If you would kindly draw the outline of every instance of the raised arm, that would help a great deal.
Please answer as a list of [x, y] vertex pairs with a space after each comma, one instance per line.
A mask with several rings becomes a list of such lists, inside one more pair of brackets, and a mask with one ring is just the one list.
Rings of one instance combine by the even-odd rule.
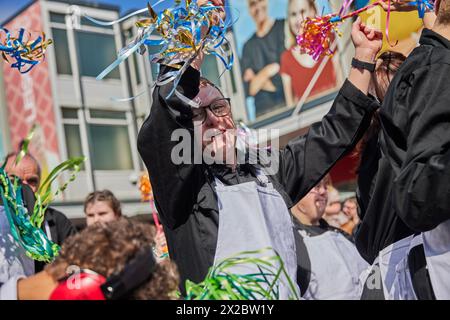
[[[183, 221], [191, 211], [194, 199], [195, 183], [198, 178], [198, 168], [193, 163], [175, 164], [172, 158], [172, 150], [183, 140], [189, 140], [193, 141], [191, 133], [187, 128], [192, 127], [190, 106], [175, 95], [166, 100], [167, 94], [172, 90], [171, 83], [160, 87], [156, 87], [153, 93], [153, 102], [149, 116], [145, 121], [139, 133], [138, 140], [138, 150], [148, 170], [153, 189], [156, 205], [164, 225], [170, 228], [174, 228]], [[198, 92], [199, 72], [190, 67], [183, 76], [176, 90], [192, 100]], [[172, 135], [178, 128], [184, 132], [184, 138], [172, 142]], [[166, 67], [161, 67], [161, 75], [174, 70]]]
[[[379, 107], [378, 103], [367, 95], [370, 79], [370, 71], [352, 68], [349, 78], [345, 82], [334, 102], [331, 109], [321, 122], [312, 126], [307, 134], [290, 142], [280, 155], [280, 169], [278, 174], [279, 180], [284, 186], [294, 203], [296, 203], [327, 174], [334, 164], [346, 154], [353, 149], [370, 124], [373, 112]], [[352, 38], [356, 48], [355, 57], [361, 61], [374, 63], [376, 55], [381, 48], [382, 34], [368, 28], [358, 20], [354, 23], [352, 31]]]
[[273, 85], [272, 78], [279, 72], [280, 68], [279, 63], [273, 63], [266, 66], [261, 70], [252, 78], [250, 79], [249, 84], [249, 95], [255, 96], [262, 90], [270, 92], [275, 92], [277, 88]]
[[[138, 137], [138, 150], [148, 170], [153, 189], [156, 205], [164, 225], [169, 228], [175, 228], [185, 222], [192, 211], [199, 189], [203, 184], [204, 177], [202, 165], [196, 165], [193, 158], [194, 145], [191, 101], [199, 94], [200, 70], [203, 60], [203, 55], [201, 51], [190, 65], [177, 85], [177, 92], [168, 98], [173, 88], [173, 82], [156, 87], [153, 93], [153, 102], [150, 115], [143, 124]], [[169, 72], [177, 70], [167, 66], [161, 66], [160, 77]], [[188, 57], [177, 55], [173, 61], [188, 61]], [[211, 0], [212, 3], [218, 6], [223, 6], [224, 0]], [[199, 0], [197, 5], [202, 6], [208, 2], [207, 0]], [[179, 142], [183, 142], [186, 147], [181, 151]], [[187, 160], [183, 162], [179, 158]]]

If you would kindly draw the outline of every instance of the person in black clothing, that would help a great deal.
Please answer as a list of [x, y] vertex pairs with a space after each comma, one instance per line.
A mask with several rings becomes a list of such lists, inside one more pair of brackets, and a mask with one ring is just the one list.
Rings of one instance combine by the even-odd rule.
[[[5, 170], [8, 174], [8, 175], [17, 177], [21, 180], [23, 184], [28, 185], [35, 194], [39, 187], [41, 179], [41, 171], [40, 166], [36, 159], [30, 154], [25, 155], [19, 164], [15, 165], [15, 160], [17, 156], [17, 153], [9, 153], [5, 159]], [[60, 245], [68, 238], [76, 233], [76, 229], [68, 218], [61, 212], [51, 207], [46, 210], [42, 227], [50, 241]], [[36, 272], [42, 271], [45, 264], [37, 261], [35, 263]]]
[[268, 0], [247, 0], [250, 14], [254, 21], [257, 29], [250, 39], [244, 45], [242, 55], [240, 60], [246, 94], [255, 98], [256, 117], [262, 115], [285, 105], [285, 100], [282, 81], [281, 77], [279, 73], [281, 56], [285, 49], [285, 19], [274, 20], [268, 16]]
[[[369, 263], [373, 263], [380, 271], [383, 286], [381, 294], [374, 294], [366, 288], [362, 298], [409, 299], [435, 299], [436, 288], [443, 294], [442, 284], [449, 283], [449, 276], [430, 272], [434, 267], [427, 266], [432, 259], [425, 256], [420, 233], [434, 229], [449, 219], [448, 190], [449, 181], [444, 174], [446, 170], [445, 155], [450, 141], [447, 131], [449, 123], [447, 82], [450, 69], [450, 19], [446, 19], [449, 15], [449, 0], [435, 2], [439, 21], [431, 29], [424, 29], [420, 41], [420, 46], [411, 53], [393, 79], [385, 95], [379, 117], [381, 126], [379, 138], [368, 142], [366, 149], [372, 149], [378, 153], [374, 172], [360, 172], [359, 194], [361, 202], [362, 223], [356, 237], [356, 243], [360, 253]], [[412, 286], [405, 286], [394, 279], [394, 275], [404, 271], [410, 279]], [[433, 12], [428, 12], [425, 16], [425, 27], [433, 26]], [[374, 153], [364, 152], [362, 162], [369, 158], [375, 159]], [[400, 2], [397, 7], [407, 6], [409, 2]], [[379, 262], [389, 257], [389, 263]], [[442, 233], [449, 237], [448, 229]], [[447, 256], [447, 267], [450, 260]]]
[[[381, 129], [379, 115], [379, 110], [374, 115], [370, 127], [357, 146], [355, 152], [360, 160], [360, 165], [357, 172], [358, 176], [357, 196], [360, 220], [357, 230], [354, 234], [358, 248], [362, 256], [372, 265], [385, 244], [378, 244], [379, 239], [372, 240], [367, 246], [367, 251], [361, 247], [369, 240], [367, 236], [371, 226], [367, 224], [371, 214], [375, 217], [380, 212], [389, 212], [392, 199], [390, 195], [390, 191], [383, 182], [377, 183], [377, 177], [379, 170], [381, 151], [379, 138]], [[384, 52], [377, 60], [377, 67], [372, 77], [369, 93], [383, 103], [383, 101], [391, 81], [406, 58], [403, 54], [395, 52]], [[364, 299], [383, 299], [384, 295], [380, 286], [379, 288], [364, 292]], [[373, 201], [372, 197], [375, 191], [380, 195], [377, 201]], [[389, 223], [389, 221], [380, 221], [380, 223]], [[377, 247], [373, 248], [373, 244], [377, 244]], [[374, 250], [369, 253], [368, 249]], [[380, 192], [384, 192], [383, 196]]]
[[360, 277], [370, 265], [359, 255], [350, 235], [339, 229], [331, 226], [322, 218], [325, 212], [328, 195], [329, 177], [326, 177], [316, 186], [298, 203], [290, 210], [294, 218], [294, 223], [298, 266], [297, 273], [297, 279], [303, 298], [309, 300], [359, 300], [361, 296], [361, 288]]
[[[225, 149], [236, 154], [234, 140], [229, 133], [235, 126], [231, 116], [231, 106], [221, 92], [205, 79], [201, 80], [199, 72], [203, 57], [201, 53], [183, 75], [177, 87], [176, 95], [166, 98], [173, 88], [171, 83], [157, 86], [153, 93], [153, 103], [150, 114], [139, 131], [138, 150], [150, 174], [156, 203], [167, 238], [170, 256], [178, 264], [181, 280], [181, 290], [184, 295], [184, 284], [187, 279], [196, 282], [202, 281], [215, 261], [249, 249], [256, 250], [262, 249], [261, 244], [268, 243], [280, 254], [292, 279], [296, 278], [295, 242], [291, 219], [288, 209], [306, 195], [340, 158], [353, 149], [369, 125], [373, 112], [380, 105], [366, 95], [370, 80], [370, 72], [353, 68], [348, 79], [341, 89], [330, 111], [321, 122], [312, 126], [306, 135], [293, 140], [278, 154], [279, 170], [276, 174], [266, 175], [263, 166], [233, 162], [227, 165], [219, 162], [209, 165], [205, 158], [201, 164], [192, 164], [188, 162], [174, 163], [172, 156], [182, 138], [174, 139], [173, 134], [177, 129], [187, 128], [189, 133], [200, 130], [202, 134], [210, 128], [216, 133], [209, 138], [202, 138], [202, 149], [211, 148], [216, 154]], [[356, 57], [363, 61], [371, 61], [381, 48], [381, 33], [368, 29], [358, 21], [354, 24], [352, 33], [356, 49]], [[169, 67], [162, 67], [160, 77], [175, 69]], [[193, 143], [193, 151], [197, 144]]]
[[[383, 131], [383, 138], [386, 156], [396, 176], [393, 186], [394, 206], [395, 212], [405, 225], [415, 233], [422, 233], [423, 244], [411, 252], [417, 255], [408, 257], [416, 296], [425, 298], [450, 299], [450, 204], [450, 185], [449, 172], [450, 138], [448, 132], [450, 125], [450, 97], [448, 87], [450, 71], [450, 0], [437, 0], [435, 4], [437, 19], [432, 29], [425, 29], [420, 40], [420, 44], [407, 59], [400, 72], [393, 81], [380, 114]], [[392, 106], [399, 105], [398, 110]]]

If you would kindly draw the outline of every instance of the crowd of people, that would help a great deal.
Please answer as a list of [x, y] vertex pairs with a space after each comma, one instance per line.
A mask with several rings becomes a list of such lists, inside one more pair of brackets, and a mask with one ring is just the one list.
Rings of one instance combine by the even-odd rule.
[[[285, 272], [277, 281], [280, 299], [290, 299], [293, 294], [308, 300], [341, 299], [425, 299], [450, 299], [450, 152], [449, 148], [450, 100], [446, 79], [450, 73], [450, 0], [435, 0], [435, 11], [427, 11], [419, 46], [407, 57], [395, 52], [381, 53], [383, 33], [366, 26], [358, 19], [353, 23], [351, 35], [356, 50], [350, 73], [334, 101], [332, 108], [319, 124], [313, 124], [306, 135], [295, 138], [276, 154], [279, 170], [268, 172], [266, 162], [239, 161], [231, 101], [200, 72], [204, 56], [201, 51], [182, 75], [172, 96], [172, 84], [166, 81], [155, 87], [150, 115], [144, 123], [138, 137], [138, 150], [148, 170], [165, 237], [161, 237], [161, 232], [123, 217], [120, 203], [110, 191], [96, 191], [87, 196], [84, 206], [87, 228], [78, 234], [63, 214], [52, 208], [48, 210], [42, 227], [49, 238], [63, 247], [53, 264], [34, 266], [18, 247], [14, 247], [15, 255], [0, 257], [0, 297], [7, 299], [173, 299], [186, 295], [186, 281], [201, 282], [218, 262], [243, 252], [254, 252], [262, 257], [264, 248], [272, 248], [282, 261]], [[331, 182], [329, 171], [344, 156], [353, 153], [360, 158], [355, 196], [342, 200]], [[18, 164], [13, 162], [17, 154], [10, 154], [5, 161], [5, 170], [35, 192], [40, 180], [39, 163], [29, 154]], [[209, 158], [199, 163], [194, 161], [174, 162], [173, 151], [182, 140], [174, 141], [173, 132], [180, 129], [202, 135], [188, 160], [195, 158], [195, 149], [208, 150]], [[254, 265], [248, 264], [231, 270], [237, 274], [259, 273]], [[161, 67], [160, 78], [168, 77], [182, 57], [176, 56], [173, 65]], [[161, 259], [159, 250], [166, 238], [170, 259]], [[0, 210], [1, 238], [6, 238], [8, 228]], [[412, 10], [405, 1], [393, 4], [392, 10]], [[293, 289], [288, 283], [291, 278], [298, 285]], [[296, 2], [290, 1], [290, 10], [295, 11]], [[223, 0], [212, 0], [218, 6], [224, 5]], [[271, 21], [270, 26], [277, 29], [277, 21]], [[249, 82], [255, 76], [248, 71]], [[248, 50], [257, 48], [256, 42]], [[295, 81], [296, 76], [284, 80]], [[261, 22], [261, 33], [266, 26]]]

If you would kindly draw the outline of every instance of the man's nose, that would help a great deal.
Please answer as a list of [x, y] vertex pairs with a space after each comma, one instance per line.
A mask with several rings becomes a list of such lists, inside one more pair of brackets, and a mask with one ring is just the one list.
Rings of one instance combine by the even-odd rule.
[[25, 185], [29, 186], [31, 190], [35, 193], [37, 192], [37, 186], [33, 184], [29, 184], [26, 180], [21, 180], [23, 185]]
[[216, 116], [212, 111], [207, 108], [206, 111], [207, 112], [206, 119], [206, 124], [211, 127], [216, 127], [217, 125], [220, 121], [220, 117]]

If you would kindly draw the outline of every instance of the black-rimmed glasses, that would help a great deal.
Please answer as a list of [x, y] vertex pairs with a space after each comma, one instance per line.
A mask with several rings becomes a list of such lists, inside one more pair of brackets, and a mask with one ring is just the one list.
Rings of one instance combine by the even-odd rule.
[[206, 109], [208, 109], [217, 117], [225, 117], [231, 113], [231, 98], [221, 98], [214, 101], [208, 106], [204, 106], [197, 108], [193, 109], [193, 123], [198, 122], [197, 123], [201, 122], [202, 124], [205, 122], [207, 115]]

